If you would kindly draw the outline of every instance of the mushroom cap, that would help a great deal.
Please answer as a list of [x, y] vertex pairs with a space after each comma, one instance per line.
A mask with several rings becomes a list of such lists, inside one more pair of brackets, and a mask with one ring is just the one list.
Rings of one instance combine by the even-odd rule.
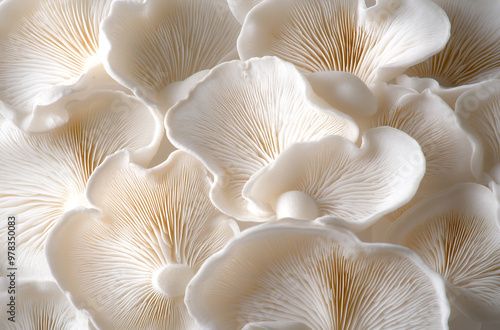
[[498, 184], [500, 183], [500, 81], [494, 80], [479, 85], [475, 88], [465, 93], [457, 100], [456, 107], [457, 116], [459, 123], [468, 135], [472, 142], [473, 146], [473, 153], [470, 165], [474, 176], [480, 181], [486, 183], [492, 180]]
[[[17, 249], [20, 275], [24, 278], [51, 278], [43, 253], [44, 243], [48, 233], [65, 211], [80, 205], [88, 205], [84, 195], [88, 179], [106, 157], [122, 149], [131, 149], [137, 162], [147, 164], [154, 155], [164, 131], [161, 120], [155, 111], [146, 107], [133, 96], [128, 96], [120, 92], [102, 92], [91, 95], [84, 99], [68, 103], [67, 108], [73, 114], [65, 125], [45, 133], [30, 134], [23, 132], [6, 119], [0, 116], [0, 169], [0, 215], [4, 217], [15, 215], [17, 219]], [[7, 226], [0, 226], [0, 234], [5, 238]], [[6, 261], [7, 253], [2, 253], [0, 257], [2, 265]]]
[[119, 1], [113, 3], [110, 15], [103, 23], [101, 39], [103, 62], [109, 74], [119, 82], [130, 89], [146, 103], [162, 107], [172, 102], [161, 98], [163, 90], [171, 83], [181, 81], [200, 71], [212, 68], [225, 60], [237, 58], [236, 41], [241, 27], [232, 14], [225, 0], [149, 0], [143, 3]]
[[500, 2], [493, 0], [432, 0], [437, 4], [442, 7], [448, 16], [451, 23], [451, 31], [449, 40], [443, 50], [426, 60], [409, 68], [402, 77], [397, 78], [397, 83], [422, 91], [428, 88], [444, 99], [453, 108], [458, 97], [478, 83], [500, 77], [500, 23], [498, 19], [500, 12]]
[[173, 144], [179, 148], [188, 151], [200, 159], [214, 175], [214, 182], [211, 191], [211, 198], [215, 205], [226, 213], [241, 220], [266, 221], [258, 214], [253, 214], [248, 203], [241, 194], [243, 187], [250, 177], [270, 163], [284, 150], [295, 142], [316, 140], [324, 136], [335, 134], [353, 141], [357, 139], [358, 128], [351, 118], [331, 107], [314, 93], [309, 83], [296, 69], [293, 65], [273, 57], [265, 57], [224, 63], [211, 70], [209, 74], [192, 90], [187, 99], [180, 101], [167, 114], [165, 123], [168, 135]]
[[[10, 297], [15, 296], [14, 323], [7, 318], [13, 316], [7, 312], [7, 316], [4, 315], [0, 320], [0, 328], [6, 330], [35, 329], [81, 330], [90, 329], [90, 323], [88, 317], [73, 306], [55, 282], [47, 281], [29, 281], [16, 279], [15, 294], [12, 295], [8, 294], [8, 290], [3, 288], [0, 293], [0, 299], [4, 307], [11, 301]], [[7, 307], [9, 312], [11, 307]]]
[[418, 142], [424, 154], [426, 161], [426, 172], [420, 185], [418, 194], [423, 196], [430, 193], [434, 193], [450, 187], [458, 183], [474, 181], [469, 165], [472, 157], [472, 147], [466, 133], [460, 128], [456, 113], [438, 96], [429, 91], [420, 93], [397, 86], [391, 85], [379, 84], [374, 90], [379, 102], [377, 113], [370, 117], [357, 121], [361, 132], [374, 127], [388, 126], [396, 128], [408, 134]]
[[451, 302], [471, 318], [483, 322], [500, 322], [500, 237], [499, 206], [492, 191], [481, 185], [472, 183], [458, 185], [424, 200], [403, 214], [391, 227], [388, 234], [388, 241], [408, 247], [418, 253], [427, 264], [444, 278]]
[[99, 209], [76, 209], [65, 214], [52, 231], [46, 245], [46, 254], [52, 273], [63, 290], [68, 293], [71, 300], [78, 308], [84, 309], [99, 328], [170, 329], [198, 329], [193, 319], [189, 316], [183, 301], [184, 289], [190, 279], [210, 256], [222, 248], [238, 231], [236, 224], [213, 206], [208, 195], [210, 187], [208, 172], [200, 162], [188, 154], [177, 150], [169, 156], [167, 161], [152, 169], [144, 169], [130, 162], [130, 155], [125, 151], [109, 157], [95, 173], [89, 182], [87, 192], [90, 202]]
[[28, 0], [24, 1], [6, 0], [0, 3], [0, 86], [0, 114], [12, 120], [25, 131], [39, 132], [48, 130], [64, 123], [68, 117], [67, 109], [57, 104], [59, 100], [69, 94], [89, 88], [97, 88], [97, 85], [110, 83], [96, 65], [100, 63], [98, 55], [99, 23], [107, 16], [112, 0], [99, 1], [95, 0]]
[[[244, 188], [243, 195], [268, 214], [278, 218], [283, 216], [277, 212], [284, 202], [282, 196], [293, 190], [304, 194], [300, 200], [293, 201], [289, 204], [310, 205], [308, 198], [312, 199], [316, 207], [319, 217], [327, 216], [340, 218], [348, 228], [358, 231], [366, 228], [382, 216], [398, 208], [410, 200], [417, 190], [425, 171], [425, 159], [418, 143], [406, 134], [396, 129], [388, 127], [380, 127], [365, 131], [361, 148], [356, 147], [353, 143], [338, 136], [328, 136], [314, 142], [296, 143], [280, 154], [275, 161], [250, 179]], [[284, 217], [292, 214], [285, 212]], [[291, 206], [284, 204], [284, 209]], [[315, 220], [311, 217], [306, 220]]]
[[378, 0], [376, 4], [370, 7], [366, 6], [365, 0], [266, 0], [254, 7], [246, 16], [238, 41], [238, 49], [241, 59], [245, 60], [256, 56], [275, 55], [294, 64], [305, 72], [328, 71], [345, 71], [354, 74], [368, 84], [387, 81], [401, 74], [409, 67], [420, 62], [441, 50], [448, 39], [450, 26], [447, 16], [441, 8], [428, 0]]
[[188, 286], [185, 301], [189, 311], [201, 326], [207, 329], [286, 329], [293, 325], [295, 329], [358, 329], [379, 328], [402, 329], [445, 329], [449, 310], [443, 282], [415, 253], [406, 248], [387, 244], [369, 244], [360, 242], [356, 237], [347, 231], [317, 226], [302, 226], [295, 221], [288, 220], [284, 223], [265, 224], [248, 230], [233, 240], [222, 250], [205, 263]]

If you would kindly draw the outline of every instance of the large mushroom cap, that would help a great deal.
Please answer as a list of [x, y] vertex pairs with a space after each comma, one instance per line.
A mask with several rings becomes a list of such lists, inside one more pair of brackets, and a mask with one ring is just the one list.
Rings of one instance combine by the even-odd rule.
[[408, 329], [445, 329], [449, 310], [444, 292], [442, 280], [422, 262], [418, 256], [406, 248], [385, 244], [363, 244], [348, 232], [318, 227], [306, 227], [288, 222], [276, 225], [265, 225], [250, 229], [234, 240], [204, 265], [188, 286], [185, 300], [190, 312], [203, 328], [212, 329], [367, 329], [375, 328]]
[[88, 198], [98, 209], [78, 209], [66, 214], [54, 229], [47, 241], [46, 254], [52, 273], [62, 289], [68, 293], [73, 303], [79, 308], [85, 309], [97, 326], [103, 329], [130, 328], [137, 329], [197, 329], [195, 322], [188, 313], [183, 301], [186, 285], [204, 262], [238, 232], [236, 224], [216, 209], [211, 203], [208, 195], [210, 184], [207, 171], [202, 164], [189, 154], [179, 151], [172, 153], [166, 162], [150, 170], [144, 169], [130, 162], [128, 154], [123, 152], [108, 158], [91, 179], [88, 186]]

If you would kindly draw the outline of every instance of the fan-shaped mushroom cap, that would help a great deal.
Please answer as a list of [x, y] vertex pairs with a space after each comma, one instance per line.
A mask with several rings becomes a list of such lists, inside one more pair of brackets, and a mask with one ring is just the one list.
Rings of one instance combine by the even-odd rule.
[[374, 88], [379, 102], [377, 113], [370, 117], [357, 121], [361, 132], [373, 127], [388, 126], [396, 128], [408, 134], [419, 143], [426, 159], [426, 172], [420, 186], [418, 194], [423, 195], [437, 192], [459, 183], [474, 181], [470, 168], [470, 162], [472, 155], [472, 146], [467, 136], [459, 126], [455, 113], [441, 98], [429, 91], [418, 93], [397, 86], [380, 84]]
[[294, 217], [312, 220], [318, 217], [331, 216], [343, 219], [348, 227], [355, 230], [365, 229], [383, 215], [395, 210], [410, 200], [417, 190], [425, 171], [425, 159], [417, 142], [406, 134], [390, 127], [382, 127], [368, 130], [364, 133], [361, 148], [357, 148], [353, 143], [337, 136], [329, 136], [315, 142], [296, 143], [279, 155], [273, 163], [251, 178], [244, 188], [243, 195], [253, 202], [266, 213], [277, 218]]
[[265, 0], [255, 7], [248, 13], [238, 39], [238, 51], [242, 60], [257, 56], [274, 55], [294, 64], [305, 72], [328, 71], [346, 71], [358, 76], [367, 84], [386, 81], [395, 77], [412, 65], [418, 63], [439, 51], [443, 48], [449, 36], [449, 22], [443, 10], [428, 0], [378, 0], [375, 5], [367, 8], [365, 0]]
[[480, 85], [474, 89], [465, 93], [457, 100], [456, 109], [458, 120], [462, 127], [468, 134], [473, 144], [473, 154], [471, 164], [472, 172], [477, 179], [483, 182], [494, 181], [498, 184], [500, 183], [500, 81], [494, 80]]
[[[0, 298], [3, 307], [7, 306], [7, 313], [0, 318], [0, 328], [6, 330], [27, 330], [38, 329], [49, 330], [53, 329], [68, 330], [82, 330], [89, 329], [89, 319], [85, 314], [77, 310], [70, 302], [59, 288], [55, 282], [33, 281], [27, 281], [16, 279], [15, 289], [15, 294], [8, 294], [8, 290], [1, 289]], [[8, 305], [11, 301], [11, 296], [15, 297], [13, 309]], [[14, 322], [9, 320], [10, 316]], [[14, 313], [8, 313], [12, 310]]]
[[443, 283], [437, 274], [427, 267], [417, 255], [408, 249], [390, 244], [368, 244], [360, 242], [349, 232], [319, 227], [301, 226], [289, 220], [283, 224], [268, 224], [250, 229], [231, 242], [221, 251], [204, 264], [188, 286], [185, 300], [189, 310], [202, 327], [209, 329], [288, 329], [291, 324], [297, 329], [369, 329], [373, 328], [408, 329], [445, 329], [449, 310]]
[[449, 40], [443, 50], [427, 60], [408, 69], [405, 74], [397, 79], [398, 83], [421, 91], [429, 89], [443, 98], [451, 107], [455, 107], [455, 102], [461, 94], [478, 83], [495, 78], [500, 77], [500, 22], [498, 18], [500, 14], [500, 2], [493, 0], [432, 0], [437, 4], [441, 6], [447, 14], [451, 23], [451, 32]]
[[[68, 116], [65, 108], [55, 104], [60, 98], [73, 92], [80, 91], [100, 81], [95, 75], [103, 76], [100, 68], [94, 66], [100, 63], [97, 53], [99, 48], [98, 39], [100, 22], [107, 16], [112, 0], [22, 0], [5, 0], [0, 5], [0, 78], [0, 113], [14, 121], [21, 129], [29, 131], [44, 131], [64, 123]], [[107, 83], [106, 78], [100, 77]]]
[[127, 153], [123, 152], [108, 158], [88, 183], [88, 199], [102, 211], [92, 209], [80, 209], [67, 213], [53, 231], [47, 241], [46, 255], [52, 272], [62, 289], [68, 292], [73, 303], [87, 311], [96, 325], [102, 329], [130, 328], [137, 329], [196, 329], [194, 320], [189, 316], [183, 301], [184, 291], [187, 284], [207, 258], [222, 248], [238, 231], [234, 221], [227, 218], [212, 205], [209, 198], [210, 183], [207, 171], [201, 163], [187, 153], [175, 151], [166, 162], [148, 171], [131, 163]]
[[232, 14], [225, 0], [149, 0], [144, 3], [136, 3], [119, 1], [114, 3], [109, 17], [103, 22], [101, 40], [104, 65], [111, 76], [130, 89], [139, 97], [150, 104], [161, 105], [172, 101], [162, 99], [162, 91], [171, 83], [184, 80], [197, 72], [212, 68], [225, 60], [237, 58], [236, 49], [236, 41], [241, 27]]
[[455, 304], [465, 313], [472, 318], [482, 321], [500, 321], [500, 225], [498, 219], [499, 206], [493, 193], [486, 187], [472, 183], [458, 185], [437, 195], [428, 198], [412, 208], [400, 217], [391, 228], [388, 236], [390, 242], [406, 246], [418, 253], [429, 266], [442, 275], [449, 291], [451, 302]]
[[340, 112], [328, 106], [325, 101], [315, 95], [306, 79], [290, 64], [273, 57], [251, 59], [245, 62], [237, 61], [222, 64], [212, 70], [193, 90], [187, 99], [180, 102], [170, 110], [166, 118], [167, 133], [173, 144], [192, 153], [201, 159], [215, 177], [211, 193], [214, 204], [226, 213], [242, 220], [260, 220], [249, 209], [248, 203], [241, 194], [244, 184], [257, 172], [273, 161], [282, 151], [295, 142], [316, 140], [327, 135], [336, 134], [352, 140], [357, 140], [357, 127], [353, 120]]
[[[147, 108], [136, 98], [122, 93], [105, 92], [90, 95], [85, 99], [67, 104], [68, 110], [74, 114], [65, 125], [46, 133], [34, 134], [24, 133], [7, 120], [0, 116], [0, 217], [17, 216], [17, 250], [20, 276], [24, 278], [37, 278], [50, 277], [43, 253], [44, 242], [50, 229], [65, 211], [79, 205], [87, 205], [84, 195], [87, 181], [93, 172], [104, 160], [107, 156], [126, 148], [134, 151], [137, 161], [147, 164], [155, 153], [164, 130], [159, 116], [152, 110]], [[0, 226], [0, 234], [5, 237], [7, 226]], [[0, 260], [4, 263], [8, 253], [1, 253]], [[2, 244], [2, 251], [7, 246]]]

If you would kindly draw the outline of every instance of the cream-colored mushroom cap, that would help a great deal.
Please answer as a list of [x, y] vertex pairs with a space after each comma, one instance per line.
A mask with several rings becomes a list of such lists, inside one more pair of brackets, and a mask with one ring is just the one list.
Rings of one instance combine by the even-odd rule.
[[[91, 329], [88, 317], [83, 313], [75, 308], [59, 288], [55, 282], [47, 281], [27, 281], [16, 278], [14, 288], [15, 293], [9, 295], [7, 289], [3, 288], [0, 293], [0, 297], [4, 310], [4, 314], [0, 319], [0, 328], [6, 330], [84, 330]], [[13, 309], [7, 304], [11, 303], [11, 297], [15, 297], [14, 302]]]
[[493, 0], [432, 0], [443, 8], [447, 14], [451, 23], [451, 32], [449, 40], [444, 49], [427, 60], [408, 69], [403, 76], [397, 78], [398, 83], [421, 91], [428, 89], [441, 96], [451, 107], [455, 107], [455, 102], [461, 94], [475, 85], [484, 81], [500, 77], [500, 22], [498, 18], [500, 14], [500, 2]]
[[378, 110], [373, 116], [357, 120], [361, 132], [374, 127], [388, 126], [396, 128], [408, 134], [418, 142], [426, 159], [426, 173], [420, 185], [418, 194], [423, 196], [429, 193], [434, 193], [450, 187], [458, 183], [474, 181], [470, 167], [470, 163], [472, 156], [472, 146], [466, 134], [459, 125], [456, 114], [440, 97], [429, 91], [420, 93], [404, 88], [392, 85], [379, 84], [374, 89], [379, 103]]
[[148, 103], [160, 106], [172, 103], [169, 99], [163, 100], [164, 89], [171, 83], [181, 81], [202, 70], [209, 69], [226, 60], [237, 58], [236, 42], [241, 26], [233, 16], [225, 0], [149, 0], [143, 3], [120, 1], [114, 3], [109, 17], [103, 22], [101, 40], [104, 65], [111, 76], [130, 89], [139, 97]]
[[187, 99], [180, 102], [171, 109], [166, 118], [167, 134], [175, 146], [190, 152], [202, 160], [215, 177], [211, 192], [211, 197], [215, 205], [225, 212], [241, 220], [264, 221], [259, 214], [253, 214], [250, 206], [241, 194], [243, 187], [250, 177], [270, 163], [284, 150], [295, 142], [316, 140], [327, 135], [339, 135], [353, 141], [357, 139], [358, 128], [352, 119], [330, 106], [313, 92], [308, 82], [296, 69], [293, 65], [273, 57], [251, 59], [245, 62], [235, 61], [222, 64], [212, 70], [192, 91]]
[[198, 329], [193, 318], [189, 315], [183, 301], [186, 285], [204, 262], [238, 232], [235, 222], [224, 215], [213, 206], [208, 195], [210, 187], [208, 172], [201, 163], [192, 156], [181, 151], [173, 152], [166, 162], [152, 169], [146, 170], [130, 162], [129, 155], [125, 151], [109, 157], [95, 173], [88, 185], [88, 198], [98, 209], [77, 209], [66, 214], [54, 229], [47, 241], [46, 255], [52, 272], [61, 287], [77, 307], [85, 310], [100, 329], [128, 328], [133, 329]]
[[[80, 205], [89, 205], [84, 195], [88, 179], [99, 165], [110, 155], [121, 149], [131, 149], [137, 157], [137, 161], [147, 164], [154, 155], [164, 131], [160, 118], [154, 111], [146, 107], [134, 97], [117, 92], [101, 92], [68, 104], [67, 109], [74, 114], [66, 124], [46, 133], [32, 134], [24, 133], [5, 118], [0, 117], [0, 216], [6, 219], [10, 216], [16, 216], [16, 240], [17, 244], [16, 259], [19, 264], [19, 275], [23, 278], [51, 278], [43, 253], [44, 243], [48, 233], [64, 212]], [[3, 268], [7, 257], [6, 244], [1, 244], [0, 249], [0, 260]], [[0, 226], [0, 236], [6, 237], [7, 226]]]
[[373, 223], [382, 216], [398, 208], [410, 200], [417, 190], [425, 171], [425, 159], [418, 143], [406, 134], [396, 129], [387, 127], [369, 129], [364, 133], [361, 148], [356, 147], [352, 142], [337, 136], [328, 136], [314, 142], [296, 143], [280, 154], [275, 161], [250, 179], [244, 188], [243, 195], [252, 201], [264, 211], [275, 218], [293, 217], [310, 220], [326, 216], [336, 217], [344, 220], [344, 225], [356, 231], [364, 229]]
[[451, 304], [454, 304], [470, 317], [481, 322], [500, 322], [500, 236], [499, 205], [492, 191], [482, 185], [471, 183], [458, 185], [437, 195], [429, 197], [409, 210], [400, 217], [389, 231], [388, 238], [390, 242], [406, 246], [418, 253], [426, 263], [444, 278]]
[[98, 83], [96, 75], [102, 75], [99, 68], [94, 67], [101, 62], [98, 57], [99, 24], [108, 14], [111, 0], [5, 0], [0, 5], [0, 88], [0, 113], [15, 122], [21, 128], [28, 131], [44, 131], [62, 124], [67, 120], [67, 109], [56, 104], [59, 99], [71, 93], [80, 91]]
[[205, 329], [370, 329], [445, 329], [449, 311], [443, 282], [415, 253], [406, 248], [387, 244], [369, 244], [361, 242], [347, 231], [318, 227], [296, 225], [289, 220], [283, 224], [266, 224], [248, 230], [232, 241], [220, 252], [207, 261], [188, 286], [185, 300], [190, 312]]
[[469, 136], [473, 144], [473, 155], [471, 163], [471, 168], [475, 177], [482, 182], [486, 183], [492, 180], [500, 185], [500, 81], [495, 80], [484, 83], [465, 93], [457, 100], [456, 107], [457, 117], [461, 126]]
[[441, 50], [449, 38], [449, 22], [444, 11], [432, 2], [425, 0], [380, 0], [368, 8], [364, 0], [266, 0], [254, 7], [246, 16], [238, 41], [238, 52], [243, 60], [256, 56], [274, 55], [292, 63], [305, 72], [328, 71], [345, 71], [356, 75], [368, 84], [387, 81], [395, 77], [412, 65], [416, 64]]

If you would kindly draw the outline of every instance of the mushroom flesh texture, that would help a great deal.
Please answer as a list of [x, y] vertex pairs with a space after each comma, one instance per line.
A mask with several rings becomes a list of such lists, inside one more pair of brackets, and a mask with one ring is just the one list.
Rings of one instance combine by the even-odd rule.
[[296, 221], [288, 220], [284, 223], [270, 223], [247, 230], [230, 243], [219, 253], [206, 262], [188, 286], [185, 300], [190, 312], [201, 326], [207, 329], [363, 329], [445, 329], [449, 311], [443, 282], [413, 251], [395, 245], [362, 243], [352, 234], [346, 231], [317, 226], [302, 226]]
[[427, 264], [444, 278], [450, 301], [471, 318], [481, 322], [500, 322], [500, 239], [499, 204], [492, 191], [484, 186], [473, 183], [466, 183], [429, 197], [406, 212], [393, 224], [388, 235], [389, 242], [405, 246], [417, 252]]
[[192, 156], [181, 151], [173, 152], [166, 162], [152, 169], [147, 170], [131, 163], [127, 153], [122, 152], [108, 158], [89, 181], [87, 194], [90, 202], [100, 209], [78, 209], [66, 214], [47, 239], [46, 255], [52, 272], [61, 288], [68, 293], [75, 306], [85, 309], [95, 324], [102, 329], [130, 328], [137, 329], [198, 329], [193, 318], [189, 315], [183, 301], [185, 287], [207, 258], [222, 248], [228, 240], [238, 233], [236, 223], [224, 215], [213, 206], [208, 195], [210, 187], [208, 172], [201, 163]]
[[330, 106], [315, 94], [307, 80], [290, 64], [273, 57], [267, 57], [241, 61], [234, 61], [222, 64], [212, 70], [191, 92], [188, 98], [176, 104], [168, 113], [166, 119], [167, 134], [174, 145], [192, 153], [200, 159], [214, 175], [214, 182], [211, 191], [211, 197], [215, 205], [223, 211], [240, 220], [265, 221], [259, 214], [253, 213], [250, 205], [242, 196], [243, 187], [250, 177], [269, 164], [284, 150], [295, 142], [312, 141], [328, 135], [338, 135], [353, 141], [357, 139], [358, 129], [353, 120]]
[[[17, 221], [16, 236], [19, 273], [23, 278], [51, 278], [44, 256], [44, 244], [48, 233], [64, 212], [80, 205], [89, 205], [84, 195], [88, 179], [105, 158], [119, 150], [127, 148], [135, 152], [138, 160], [147, 163], [154, 155], [164, 131], [160, 118], [154, 111], [146, 107], [134, 97], [118, 92], [103, 92], [94, 94], [82, 100], [71, 102], [65, 106], [74, 114], [65, 125], [45, 133], [28, 134], [23, 132], [6, 119], [0, 116], [0, 211], [0, 215], [4, 217], [16, 215]], [[7, 259], [6, 245], [2, 244], [0, 258], [2, 267], [6, 265]], [[0, 226], [1, 237], [7, 237], [7, 226]]]

